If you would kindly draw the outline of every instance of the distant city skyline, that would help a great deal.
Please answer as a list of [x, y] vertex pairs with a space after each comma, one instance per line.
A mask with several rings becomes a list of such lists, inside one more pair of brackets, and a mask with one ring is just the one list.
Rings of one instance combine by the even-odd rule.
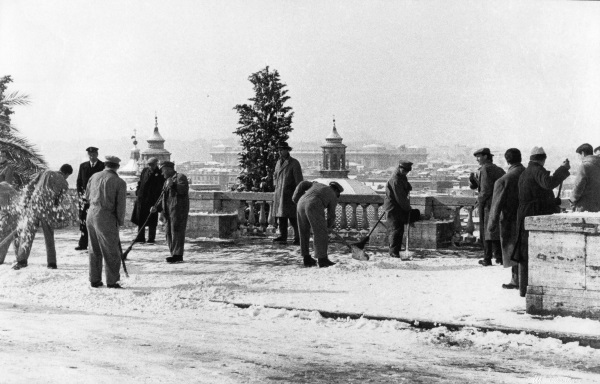
[[475, 146], [530, 148], [534, 145], [576, 145], [587, 142], [600, 146], [600, 22], [600, 5], [593, 2], [368, 1], [179, 1], [175, 3], [156, 1], [28, 1], [0, 0], [0, 75], [13, 75], [9, 90], [30, 94], [32, 105], [15, 108], [14, 124], [35, 144], [61, 139], [81, 144], [102, 139], [130, 136], [136, 128], [141, 142], [151, 134], [156, 110], [162, 135], [168, 140], [231, 139], [238, 120], [233, 105], [245, 103], [253, 93], [247, 76], [267, 66], [280, 72], [282, 82], [287, 84], [295, 115], [290, 142], [313, 141], [327, 135], [333, 114], [344, 139], [425, 145], [471, 143]]

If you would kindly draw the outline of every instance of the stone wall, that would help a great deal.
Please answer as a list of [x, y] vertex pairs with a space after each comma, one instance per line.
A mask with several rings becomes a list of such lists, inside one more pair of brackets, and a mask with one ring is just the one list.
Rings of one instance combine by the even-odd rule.
[[529, 232], [529, 278], [526, 300], [528, 313], [535, 314], [568, 315], [583, 317], [600, 318], [600, 234], [598, 230], [600, 223], [600, 214], [579, 213], [530, 217], [526, 218], [526, 228]]

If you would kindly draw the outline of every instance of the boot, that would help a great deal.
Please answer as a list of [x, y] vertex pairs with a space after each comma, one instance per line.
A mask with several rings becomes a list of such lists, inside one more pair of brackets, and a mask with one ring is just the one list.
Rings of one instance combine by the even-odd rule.
[[27, 261], [19, 261], [21, 262], [16, 262], [12, 267], [13, 270], [19, 270], [28, 266], [28, 265]]
[[117, 283], [114, 284], [109, 284], [108, 283], [107, 288], [112, 288], [120, 289], [124, 288]]
[[487, 259], [482, 259], [481, 261], [480, 259], [478, 263], [483, 266], [491, 266], [492, 264], [491, 260]]
[[332, 266], [336, 264], [328, 259], [327, 257], [323, 258], [319, 258], [318, 260], [318, 264], [319, 268], [324, 268]]
[[183, 262], [183, 258], [182, 255], [174, 255], [174, 256], [166, 258], [167, 263], [173, 264], [174, 263], [181, 263]]
[[305, 267], [313, 267], [317, 265], [317, 261], [310, 256], [304, 256], [304, 258], [303, 263]]
[[48, 263], [47, 266], [48, 269], [57, 269], [57, 264], [55, 263]]
[[99, 282], [91, 282], [91, 287], [96, 288], [98, 288], [104, 285], [102, 281], [97, 281]]
[[281, 236], [279, 236], [272, 240], [273, 243], [278, 244], [287, 244], [287, 239]]
[[146, 243], [153, 244], [155, 243], [156, 231], [156, 227], [148, 227], [148, 239]]

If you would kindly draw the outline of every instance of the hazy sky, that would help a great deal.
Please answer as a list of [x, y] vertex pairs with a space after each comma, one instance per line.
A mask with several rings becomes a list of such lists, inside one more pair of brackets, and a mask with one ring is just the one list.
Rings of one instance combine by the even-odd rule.
[[321, 139], [329, 133], [333, 113], [340, 133], [347, 140], [369, 139], [411, 144], [462, 143], [491, 146], [576, 145], [587, 141], [600, 146], [600, 4], [594, 2], [460, 1], [153, 1], [34, 1], [0, 0], [0, 75], [11, 74], [15, 80], [10, 89], [30, 94], [33, 105], [18, 108], [13, 123], [34, 142], [58, 138], [73, 139], [92, 144], [94, 139], [126, 136], [136, 128], [142, 140], [149, 136], [154, 124], [154, 110], [158, 111], [160, 129], [165, 138], [230, 138], [238, 120], [232, 106], [245, 101], [253, 93], [247, 76], [267, 65], [277, 70], [288, 87], [295, 116], [291, 141]]

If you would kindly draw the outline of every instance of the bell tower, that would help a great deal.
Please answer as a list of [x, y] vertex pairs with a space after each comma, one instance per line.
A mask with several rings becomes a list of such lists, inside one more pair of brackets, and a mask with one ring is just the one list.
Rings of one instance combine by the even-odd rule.
[[323, 152], [322, 167], [320, 171], [321, 177], [326, 178], [348, 178], [349, 171], [346, 166], [346, 145], [342, 143], [343, 139], [337, 132], [334, 116], [333, 121], [333, 128], [331, 133], [326, 138], [326, 144], [322, 146]]

